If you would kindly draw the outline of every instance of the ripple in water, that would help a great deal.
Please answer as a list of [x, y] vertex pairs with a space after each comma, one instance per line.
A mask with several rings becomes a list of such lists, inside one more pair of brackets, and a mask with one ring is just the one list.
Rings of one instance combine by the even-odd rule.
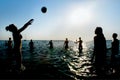
[[[92, 67], [90, 60], [91, 60], [91, 56], [93, 52], [93, 44], [87, 45], [87, 48], [85, 42], [83, 45], [83, 52], [81, 53], [79, 53], [77, 47], [79, 45], [75, 44], [71, 40], [69, 44], [70, 48], [66, 51], [63, 47], [64, 41], [60, 40], [57, 41], [53, 40], [54, 48], [55, 49], [50, 50], [48, 44], [47, 46], [48, 42], [49, 41], [43, 40], [36, 40], [32, 41], [34, 42], [34, 49], [32, 50], [29, 49], [29, 41], [22, 41], [22, 50], [23, 62], [27, 64], [35, 62], [33, 63], [38, 64], [50, 64], [52, 65], [65, 75], [67, 75], [74, 78], [75, 79], [77, 79], [77, 76], [83, 76], [87, 77], [92, 76], [96, 76], [95, 74], [90, 72]], [[7, 48], [5, 47], [0, 47], [0, 53], [1, 51], [0, 56], [1, 54], [0, 58], [5, 58], [6, 54], [5, 49]], [[0, 41], [0, 45], [4, 46], [4, 41]], [[50, 73], [49, 75], [51, 75]]]

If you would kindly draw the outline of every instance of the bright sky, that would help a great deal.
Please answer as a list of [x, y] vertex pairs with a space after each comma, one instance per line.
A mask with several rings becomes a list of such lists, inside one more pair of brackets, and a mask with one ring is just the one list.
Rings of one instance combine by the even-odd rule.
[[[12, 23], [16, 25], [19, 28], [21, 28], [26, 22], [32, 18], [34, 19], [34, 21], [32, 25], [31, 25], [25, 30], [21, 33], [23, 35], [23, 39], [27, 39], [42, 40], [63, 40], [66, 38], [68, 38], [70, 40], [74, 40], [74, 41], [80, 37], [81, 37], [83, 41], [88, 41], [93, 40], [94, 35], [95, 37], [94, 31], [97, 26], [101, 26], [103, 28], [103, 32], [107, 40], [108, 39], [112, 39], [112, 35], [114, 32], [118, 33], [118, 37], [120, 40], [120, 0], [0, 0], [0, 40], [8, 40], [9, 37], [12, 37], [12, 33], [8, 31], [5, 30], [5, 27]], [[48, 10], [45, 14], [41, 12], [41, 7], [44, 7], [42, 6], [46, 6]]]

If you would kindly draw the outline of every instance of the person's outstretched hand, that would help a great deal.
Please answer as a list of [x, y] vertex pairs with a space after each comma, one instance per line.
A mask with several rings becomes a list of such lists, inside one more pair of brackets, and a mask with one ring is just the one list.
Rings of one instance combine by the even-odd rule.
[[34, 20], [35, 19], [31, 19], [25, 24], [30, 25], [31, 25]]

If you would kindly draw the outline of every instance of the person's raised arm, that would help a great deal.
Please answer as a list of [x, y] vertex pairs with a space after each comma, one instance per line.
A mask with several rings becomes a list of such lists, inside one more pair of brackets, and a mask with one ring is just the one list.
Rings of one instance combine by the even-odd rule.
[[30, 19], [25, 25], [24, 23], [24, 26], [17, 31], [21, 32], [30, 25], [31, 25], [34, 19]]

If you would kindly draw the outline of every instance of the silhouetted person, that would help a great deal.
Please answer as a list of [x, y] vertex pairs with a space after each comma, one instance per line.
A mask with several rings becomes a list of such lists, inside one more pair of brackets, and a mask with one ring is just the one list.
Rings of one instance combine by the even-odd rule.
[[21, 51], [22, 45], [21, 46], [22, 42], [21, 44], [22, 35], [20, 33], [30, 25], [31, 25], [31, 24], [33, 21], [33, 19], [32, 19], [28, 21], [22, 28], [18, 29], [17, 28], [14, 24], [10, 24], [10, 25], [6, 27], [6, 30], [12, 32], [14, 44], [14, 52], [15, 56], [16, 64], [17, 69], [19, 70], [23, 69], [21, 68], [22, 60], [22, 55]]
[[113, 36], [113, 42], [110, 44], [112, 45], [111, 52], [112, 52], [111, 57], [111, 62], [113, 63], [115, 60], [115, 55], [118, 55], [119, 51], [119, 40], [117, 38], [117, 33], [113, 33], [112, 38]]
[[79, 46], [78, 47], [79, 53], [81, 53], [83, 49], [83, 45], [82, 47], [83, 40], [82, 42], [81, 37], [79, 37], [79, 42], [78, 40]]
[[7, 49], [9, 56], [12, 52], [12, 41], [10, 37], [7, 44], [8, 49], [7, 47], [8, 51]]
[[9, 70], [11, 68], [12, 60], [13, 60], [12, 47], [12, 42], [11, 38], [9, 38], [8, 43], [7, 42], [8, 46], [7, 54], [8, 58], [7, 57], [8, 60], [7, 61]]
[[12, 48], [12, 41], [10, 37], [7, 44], [8, 46], [8, 50], [11, 50]]
[[95, 64], [96, 72], [99, 76], [100, 75], [104, 74], [104, 70], [103, 72], [102, 69], [105, 63], [106, 59], [106, 40], [103, 34], [102, 29], [101, 27], [96, 27], [95, 32], [96, 36], [94, 38], [94, 51], [92, 61], [94, 57], [95, 59]]
[[65, 41], [64, 40], [64, 44], [66, 51], [69, 47], [68, 44], [69, 42], [67, 37]]
[[29, 43], [30, 50], [33, 50], [34, 46], [34, 44], [32, 40], [32, 38]]
[[51, 39], [49, 42], [50, 47], [49, 45], [50, 50], [51, 49], [53, 49], [53, 43]]

